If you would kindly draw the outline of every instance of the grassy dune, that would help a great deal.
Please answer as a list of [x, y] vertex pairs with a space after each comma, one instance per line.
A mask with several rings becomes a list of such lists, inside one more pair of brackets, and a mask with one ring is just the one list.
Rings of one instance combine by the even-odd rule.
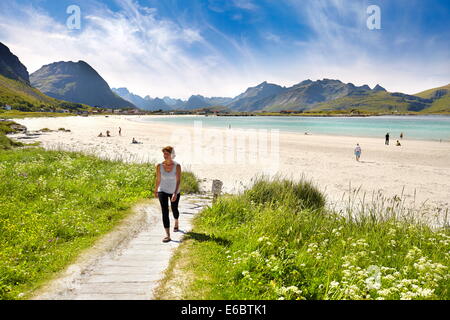
[[[129, 213], [132, 206], [141, 200], [153, 197], [155, 170], [154, 164], [127, 164], [121, 161], [108, 161], [74, 152], [46, 151], [41, 148], [6, 150], [0, 153], [0, 299], [25, 299], [31, 291], [72, 262], [83, 249], [92, 246], [96, 239], [110, 230], [116, 225]], [[181, 190], [186, 193], [198, 191], [198, 181], [191, 172], [183, 172]]]
[[[287, 180], [268, 181], [261, 179], [242, 195], [221, 197], [212, 207], [205, 210], [195, 218], [193, 231], [187, 234], [187, 240], [180, 247], [157, 294], [160, 299], [318, 299], [449, 299], [450, 233], [449, 229], [433, 230], [417, 222], [399, 219], [394, 205], [368, 212], [351, 212], [347, 216], [330, 212], [323, 208], [324, 198], [315, 187], [306, 182], [294, 183]], [[174, 287], [180, 288], [178, 294], [174, 294]]]

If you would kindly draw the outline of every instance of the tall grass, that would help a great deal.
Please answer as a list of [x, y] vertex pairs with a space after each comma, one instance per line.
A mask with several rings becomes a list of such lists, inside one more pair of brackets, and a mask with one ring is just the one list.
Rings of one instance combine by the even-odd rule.
[[16, 123], [13, 121], [0, 121], [0, 150], [9, 150], [15, 147], [22, 146], [24, 145], [20, 142], [15, 141], [7, 137], [6, 134], [12, 133], [16, 132], [15, 131], [11, 126]]
[[[190, 281], [183, 286], [182, 298], [189, 299], [449, 299], [450, 231], [445, 228], [434, 230], [416, 221], [403, 220], [391, 212], [374, 211], [363, 213], [357, 218], [359, 212], [335, 213], [324, 207], [323, 197], [315, 187], [306, 182], [296, 182], [281, 180], [257, 181], [252, 188], [240, 195], [222, 197], [211, 207], [206, 209], [194, 219], [194, 230], [188, 236], [182, 247], [185, 251], [179, 274], [185, 274]], [[381, 210], [396, 210], [388, 207], [377, 207]]]
[[[104, 160], [77, 152], [47, 151], [40, 148], [0, 151], [0, 299], [9, 299], [26, 298], [29, 292], [37, 287], [56, 272], [61, 270], [74, 260], [81, 250], [92, 245], [97, 238], [107, 232], [124, 218], [135, 203], [144, 199], [153, 197], [155, 178], [155, 165], [151, 163], [130, 164], [119, 161]], [[197, 180], [191, 172], [183, 172], [181, 189], [183, 193], [197, 192], [198, 188]]]

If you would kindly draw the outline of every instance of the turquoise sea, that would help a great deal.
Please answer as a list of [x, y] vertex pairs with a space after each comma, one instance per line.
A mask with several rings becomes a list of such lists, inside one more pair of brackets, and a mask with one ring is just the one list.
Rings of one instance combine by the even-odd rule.
[[385, 134], [389, 132], [392, 139], [397, 139], [402, 131], [405, 139], [409, 139], [450, 141], [450, 116], [438, 115], [431, 115], [429, 116], [385, 116], [363, 117], [310, 117], [288, 116], [190, 116], [171, 116], [159, 118], [155, 117], [143, 117], [139, 119], [140, 121], [151, 122], [162, 122], [183, 125], [194, 126], [194, 121], [202, 121], [202, 127], [234, 128], [249, 129], [278, 129], [282, 132], [291, 132], [317, 134], [354, 136], [377, 137], [384, 139]]

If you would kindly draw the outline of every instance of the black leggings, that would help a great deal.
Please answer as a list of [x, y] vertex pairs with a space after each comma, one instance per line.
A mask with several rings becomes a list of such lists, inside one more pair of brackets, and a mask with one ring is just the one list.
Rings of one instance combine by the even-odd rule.
[[[170, 228], [169, 209], [168, 205], [168, 201], [172, 196], [172, 194], [164, 192], [158, 192], [158, 196], [161, 206], [162, 212], [162, 216], [164, 228]], [[175, 219], [179, 218], [178, 204], [180, 199], [180, 193], [177, 193], [177, 198], [175, 202], [170, 201], [171, 206], [173, 215]]]

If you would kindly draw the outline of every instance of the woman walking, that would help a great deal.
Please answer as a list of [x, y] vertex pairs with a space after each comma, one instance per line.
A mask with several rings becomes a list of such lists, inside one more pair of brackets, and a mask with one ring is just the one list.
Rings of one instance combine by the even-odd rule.
[[170, 198], [171, 207], [175, 222], [173, 231], [176, 232], [179, 230], [179, 225], [178, 220], [179, 216], [178, 205], [180, 197], [181, 171], [181, 166], [172, 159], [175, 158], [175, 152], [172, 146], [168, 146], [162, 149], [164, 160], [156, 166], [156, 174], [155, 197], [158, 197], [161, 205], [163, 224], [166, 232], [166, 236], [162, 241], [166, 243], [171, 241], [170, 234], [170, 225], [168, 199]]

